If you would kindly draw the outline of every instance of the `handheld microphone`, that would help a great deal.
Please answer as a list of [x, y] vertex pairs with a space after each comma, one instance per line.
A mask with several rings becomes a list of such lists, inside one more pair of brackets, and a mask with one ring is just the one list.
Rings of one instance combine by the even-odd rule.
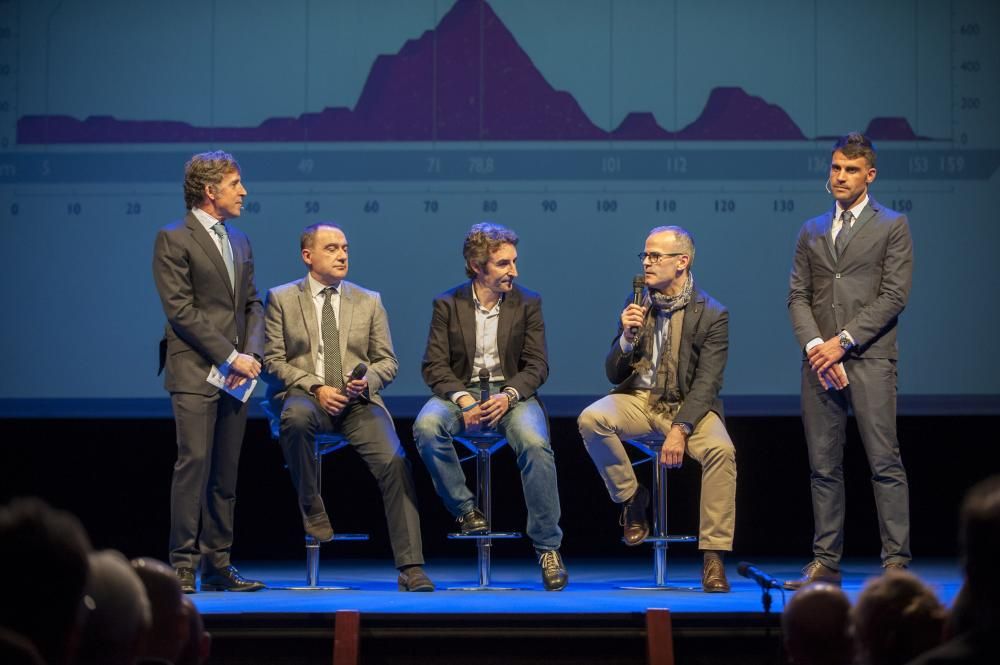
[[765, 591], [772, 588], [777, 589], [782, 589], [782, 583], [773, 577], [764, 572], [754, 565], [745, 561], [739, 563], [737, 567], [738, 574], [754, 581]]
[[360, 380], [366, 375], [368, 368], [365, 363], [359, 362], [355, 368], [352, 371], [348, 378], [348, 382], [355, 380]]
[[[643, 298], [643, 290], [645, 286], [645, 282], [644, 275], [640, 274], [635, 276], [632, 281], [633, 295], [632, 304], [641, 306]], [[639, 327], [633, 327], [629, 330], [633, 336], [637, 335], [639, 331]]]
[[489, 390], [490, 372], [485, 368], [480, 370], [479, 374], [480, 396], [480, 403], [485, 404], [490, 397]]

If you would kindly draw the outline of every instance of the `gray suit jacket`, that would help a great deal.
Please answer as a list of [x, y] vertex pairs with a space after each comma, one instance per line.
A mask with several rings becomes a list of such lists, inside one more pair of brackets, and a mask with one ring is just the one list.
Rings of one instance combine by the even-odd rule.
[[[682, 404], [673, 421], [688, 423], [694, 428], [709, 411], [713, 411], [724, 421], [723, 403], [719, 397], [728, 355], [728, 312], [724, 306], [703, 291], [697, 289], [685, 309], [678, 361], [678, 375]], [[613, 392], [630, 391], [635, 374], [633, 366], [642, 350], [638, 345], [628, 354], [622, 353], [619, 340], [623, 330], [619, 321], [619, 328], [606, 360], [606, 373], [609, 381], [615, 385]], [[630, 295], [625, 305], [633, 301]]]
[[[452, 393], [466, 390], [472, 373], [475, 350], [476, 320], [471, 280], [441, 294], [434, 299], [431, 325], [422, 364], [422, 372], [425, 382], [436, 396], [446, 399]], [[499, 313], [497, 342], [505, 385], [515, 388], [523, 400], [535, 395], [548, 376], [548, 365], [541, 297], [536, 293], [515, 284], [512, 290], [506, 294]]]
[[883, 206], [870, 197], [868, 203], [856, 220], [843, 255], [835, 259], [830, 233], [836, 208], [805, 222], [799, 234], [793, 261], [787, 303], [795, 336], [801, 348], [814, 338], [830, 339], [846, 328], [857, 344], [849, 353], [856, 357], [896, 359], [898, 354], [896, 330], [899, 316], [907, 303], [912, 283], [913, 261], [912, 241], [906, 216]]
[[[283, 400], [288, 389], [295, 386], [307, 391], [312, 385], [324, 383], [315, 373], [316, 351], [322, 340], [314, 303], [308, 291], [308, 279], [304, 278], [273, 288], [268, 292], [265, 319], [265, 345], [264, 368], [269, 386], [268, 396], [275, 401]], [[341, 282], [339, 323], [342, 366], [348, 374], [360, 361], [368, 365], [368, 399], [385, 408], [380, 392], [396, 377], [398, 362], [393, 349], [386, 312], [381, 302], [379, 293], [365, 289], [346, 280]]]
[[161, 229], [156, 236], [153, 259], [153, 276], [167, 321], [160, 349], [160, 371], [165, 370], [165, 387], [168, 391], [212, 395], [218, 390], [205, 381], [211, 365], [222, 365], [234, 349], [263, 357], [263, 306], [255, 285], [253, 256], [247, 235], [227, 223], [234, 259], [236, 289], [234, 294], [223, 259], [214, 240], [190, 211], [184, 218]]

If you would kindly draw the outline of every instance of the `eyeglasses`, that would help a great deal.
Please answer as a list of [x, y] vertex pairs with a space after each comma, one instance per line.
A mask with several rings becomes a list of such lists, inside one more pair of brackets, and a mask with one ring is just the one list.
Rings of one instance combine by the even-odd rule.
[[640, 252], [637, 256], [642, 264], [648, 259], [652, 265], [658, 264], [664, 257], [673, 257], [685, 255], [684, 253], [664, 253], [654, 252], [650, 253], [646, 252]]

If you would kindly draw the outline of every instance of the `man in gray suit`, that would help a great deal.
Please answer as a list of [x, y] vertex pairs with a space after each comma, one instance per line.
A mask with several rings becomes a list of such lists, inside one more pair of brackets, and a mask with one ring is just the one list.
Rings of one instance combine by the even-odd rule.
[[242, 184], [239, 166], [231, 155], [221, 151], [194, 155], [185, 168], [184, 195], [188, 213], [185, 218], [161, 229], [156, 237], [153, 261], [153, 275], [167, 321], [160, 347], [160, 371], [165, 370], [165, 389], [170, 393], [175, 420], [178, 451], [171, 488], [170, 564], [175, 568], [184, 593], [195, 592], [195, 569], [202, 563], [202, 590], [254, 591], [264, 587], [261, 582], [242, 578], [230, 561], [237, 471], [247, 414], [246, 404], [206, 381], [213, 365], [225, 373], [228, 387], [239, 388], [259, 375], [263, 350], [263, 306], [255, 286], [253, 256], [247, 236], [225, 221], [240, 216], [246, 190]]
[[906, 216], [885, 207], [869, 196], [868, 189], [876, 177], [876, 150], [864, 135], [855, 133], [840, 138], [833, 147], [829, 182], [836, 203], [829, 211], [806, 222], [799, 233], [791, 271], [788, 304], [793, 330], [804, 356], [802, 368], [802, 413], [810, 465], [814, 523], [813, 561], [805, 567], [801, 578], [784, 583], [789, 590], [817, 580], [840, 584], [845, 500], [842, 463], [848, 411], [853, 409], [870, 467], [882, 542], [881, 560], [884, 568], [905, 568], [910, 561], [908, 487], [896, 436], [897, 324], [911, 290], [913, 262], [911, 237]]
[[[316, 482], [317, 471], [313, 453], [316, 433], [340, 431], [365, 461], [381, 489], [396, 566], [400, 572], [398, 582], [401, 591], [434, 591], [434, 585], [421, 568], [423, 562], [419, 515], [410, 467], [380, 393], [395, 377], [399, 366], [392, 345], [386, 312], [378, 294], [345, 280], [348, 270], [348, 241], [342, 229], [331, 223], [318, 223], [305, 228], [300, 238], [301, 256], [309, 271], [306, 277], [269, 290], [265, 324], [266, 346], [264, 366], [269, 378], [270, 396], [281, 408], [279, 440], [297, 493], [306, 533], [323, 542], [333, 538], [334, 533]], [[360, 378], [348, 376], [355, 367], [366, 370]]]

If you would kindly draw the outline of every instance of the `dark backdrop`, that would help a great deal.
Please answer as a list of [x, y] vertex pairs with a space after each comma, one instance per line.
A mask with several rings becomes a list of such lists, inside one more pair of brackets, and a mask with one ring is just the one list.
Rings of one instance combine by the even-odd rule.
[[[166, 556], [171, 468], [175, 455], [173, 420], [44, 420], [0, 420], [0, 502], [17, 495], [34, 494], [81, 517], [96, 546], [118, 548], [128, 555]], [[794, 417], [730, 417], [728, 423], [738, 454], [736, 558], [778, 555], [809, 558], [812, 527], [807, 460], [800, 421]], [[910, 417], [898, 421], [902, 452], [910, 478], [913, 550], [916, 558], [956, 554], [957, 509], [964, 491], [979, 479], [1000, 470], [992, 443], [1000, 421], [998, 416]], [[237, 561], [300, 558], [302, 532], [292, 488], [277, 442], [270, 440], [264, 420], [250, 419], [240, 466], [234, 557]], [[621, 543], [618, 515], [583, 447], [572, 418], [554, 418], [552, 425], [563, 513], [564, 555], [568, 558], [604, 556], [649, 556], [647, 548], [626, 549]], [[371, 533], [372, 542], [337, 544], [326, 556], [390, 558], [381, 501], [374, 482], [356, 454], [342, 449], [324, 461], [324, 491], [336, 531]], [[867, 464], [852, 420], [845, 463], [848, 498], [846, 555], [878, 559], [879, 539]], [[397, 425], [413, 467], [420, 503], [426, 557], [469, 557], [469, 545], [445, 539], [454, 526], [435, 493], [411, 440], [412, 419], [397, 419]], [[524, 530], [525, 516], [517, 469], [508, 448], [494, 456], [494, 523], [498, 529]], [[670, 533], [697, 534], [700, 467], [688, 459], [682, 469], [669, 473]], [[527, 540], [497, 543], [497, 557], [528, 555]], [[645, 464], [638, 469], [641, 478], [648, 478], [652, 468]], [[695, 550], [693, 545], [677, 545], [677, 553]], [[466, 472], [474, 479], [473, 461], [469, 461]]]

